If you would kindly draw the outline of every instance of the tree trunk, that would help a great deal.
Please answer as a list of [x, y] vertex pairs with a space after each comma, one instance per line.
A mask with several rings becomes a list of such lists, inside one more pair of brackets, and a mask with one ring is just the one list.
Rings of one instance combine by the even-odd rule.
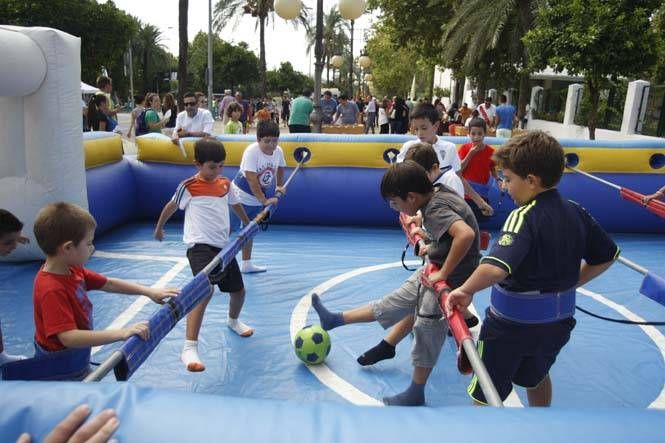
[[265, 47], [265, 24], [266, 16], [262, 13], [259, 18], [260, 20], [260, 70], [261, 92], [261, 97], [267, 96], [266, 70]]
[[144, 72], [143, 79], [143, 94], [145, 94], [153, 89], [150, 88], [150, 82], [148, 61], [149, 57], [148, 51], [147, 42], [144, 42], [144, 46], [142, 55], [143, 61], [143, 74]]
[[594, 80], [589, 79], [587, 83], [589, 91], [590, 107], [588, 118], [587, 125], [589, 132], [589, 140], [595, 140], [595, 133], [597, 121], [597, 114], [599, 99], [600, 91], [599, 84]]
[[530, 98], [529, 83], [530, 77], [530, 73], [521, 73], [519, 76], [519, 84], [518, 107], [517, 112], [520, 123], [523, 121], [523, 118], [526, 112], [526, 106], [527, 102]]
[[460, 106], [462, 105], [464, 98], [464, 93], [465, 79], [464, 75], [458, 72], [454, 71], [453, 73], [453, 77], [455, 80], [455, 86], [453, 91], [451, 91], [452, 96], [451, 103], [456, 103]]
[[433, 64], [431, 67], [430, 72], [431, 75], [428, 87], [428, 97], [431, 103], [433, 100], [434, 80], [436, 69], [436, 65]]
[[188, 46], [188, 38], [187, 34], [188, 18], [188, 0], [179, 0], [179, 50], [178, 73], [178, 108], [180, 111], [184, 110], [183, 96], [186, 91], [187, 85]]
[[[518, 100], [518, 106], [517, 113], [521, 122], [526, 112], [526, 105], [529, 98], [529, 85], [530, 73], [527, 67], [529, 64], [529, 60], [527, 48], [521, 43], [522, 49], [522, 71], [520, 74], [519, 95]], [[534, 27], [534, 20], [532, 12], [532, 0], [519, 0], [518, 5], [523, 34], [524, 35]]]

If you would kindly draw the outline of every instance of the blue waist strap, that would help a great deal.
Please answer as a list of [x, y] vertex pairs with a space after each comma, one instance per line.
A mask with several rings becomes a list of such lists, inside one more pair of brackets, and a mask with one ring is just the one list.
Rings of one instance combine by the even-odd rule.
[[[253, 193], [250, 187], [249, 183], [244, 175], [243, 176], [240, 170], [239, 170], [233, 180], [233, 183], [246, 193], [253, 195]], [[268, 195], [267, 191], [270, 189], [267, 187], [262, 187], [265, 195]]]
[[60, 351], [50, 352], [43, 349], [35, 342], [35, 356], [27, 359], [21, 360], [6, 364], [0, 367], [3, 380], [36, 380], [40, 381], [53, 380], [81, 380], [88, 374], [89, 370], [91, 348], [71, 348]]
[[491, 309], [498, 317], [515, 322], [535, 324], [552, 322], [572, 317], [575, 311], [575, 289], [570, 289], [566, 291], [545, 293], [535, 292], [518, 293], [509, 291], [495, 284], [491, 292]]

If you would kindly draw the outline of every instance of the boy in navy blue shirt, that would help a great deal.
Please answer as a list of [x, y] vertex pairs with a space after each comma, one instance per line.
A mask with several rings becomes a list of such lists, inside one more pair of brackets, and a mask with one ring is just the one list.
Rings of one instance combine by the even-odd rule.
[[[502, 400], [506, 399], [515, 384], [526, 388], [530, 407], [551, 405], [552, 388], [549, 372], [559, 352], [568, 341], [575, 324], [575, 290], [608, 269], [619, 254], [618, 247], [591, 216], [580, 206], [563, 198], [556, 188], [564, 170], [564, 152], [559, 143], [552, 137], [539, 130], [510, 140], [494, 154], [493, 158], [504, 174], [503, 186], [519, 206], [507, 218], [497, 242], [468, 280], [449, 294], [448, 307], [465, 307], [470, 304], [474, 293], [492, 286], [491, 300], [481, 331], [478, 345], [482, 358]], [[485, 404], [486, 400], [474, 376], [467, 391], [476, 403]]]

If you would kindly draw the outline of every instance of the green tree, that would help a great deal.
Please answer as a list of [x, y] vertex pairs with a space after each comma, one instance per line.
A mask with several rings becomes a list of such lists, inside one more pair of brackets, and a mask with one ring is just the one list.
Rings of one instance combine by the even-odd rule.
[[[323, 56], [323, 61], [326, 68], [326, 81], [330, 84], [330, 61], [333, 56], [343, 54], [344, 50], [349, 43], [349, 38], [346, 33], [349, 28], [348, 23], [341, 15], [337, 7], [332, 7], [328, 13], [324, 13], [323, 22], [323, 38], [322, 42]], [[316, 40], [316, 28], [314, 23], [308, 28], [306, 37], [307, 41], [307, 53], [309, 54], [314, 49]]]
[[290, 62], [282, 62], [279, 69], [273, 70], [267, 72], [267, 83], [268, 91], [277, 95], [281, 95], [283, 91], [288, 90], [293, 93], [298, 94], [306, 88], [311, 91], [314, 85], [312, 78], [302, 73], [295, 70]]
[[[247, 14], [257, 18], [257, 27], [259, 28], [260, 44], [260, 65], [261, 87], [262, 96], [267, 93], [266, 76], [265, 41], [265, 27], [269, 20], [274, 18], [274, 0], [218, 0], [214, 8], [214, 29], [219, 33], [232, 19], [235, 28], [242, 17]], [[308, 16], [309, 9], [303, 6], [299, 17], [291, 22], [296, 26], [300, 23], [307, 29], [309, 27]]]
[[[446, 24], [443, 40], [444, 57], [451, 60], [459, 60], [462, 68], [467, 75], [476, 78], [480, 84], [479, 91], [483, 95], [487, 79], [503, 73], [495, 68], [502, 66], [512, 66], [518, 70], [519, 84], [518, 113], [520, 117], [524, 115], [529, 94], [529, 84], [530, 72], [528, 60], [529, 55], [521, 39], [534, 25], [533, 11], [541, 4], [545, 4], [545, 0], [499, 0], [492, 2], [481, 0], [468, 0], [460, 4], [455, 11], [453, 18]], [[495, 56], [503, 57], [498, 63], [492, 62]]]
[[653, 68], [651, 75], [652, 81], [657, 84], [665, 83], [665, 1], [663, 1], [660, 8], [654, 15], [652, 21], [652, 27], [656, 36], [657, 36], [658, 40], [656, 63]]
[[[444, 26], [450, 18], [453, 8], [454, 0], [371, 0], [369, 4], [371, 8], [378, 8], [381, 12], [382, 23], [385, 27], [384, 37], [390, 38], [393, 48], [406, 49], [416, 54], [421, 65], [425, 67], [425, 78], [432, 79], [432, 84], [427, 87], [426, 95], [431, 97], [433, 93], [433, 73], [436, 65], [454, 67], [453, 60], [442, 57], [442, 39]], [[375, 70], [372, 75], [376, 76], [377, 72]]]
[[168, 57], [165, 51], [165, 47], [162, 43], [163, 38], [160, 31], [153, 25], [141, 23], [139, 30], [132, 42], [133, 55], [141, 62], [133, 65], [139, 68], [138, 70], [142, 81], [142, 92], [147, 92], [151, 90], [152, 80], [157, 72], [172, 68], [171, 61]]
[[83, 81], [94, 84], [102, 66], [106, 67], [109, 73], [114, 79], [114, 87], [122, 97], [127, 90], [127, 82], [123, 81], [123, 55], [130, 40], [138, 30], [138, 20], [118, 9], [113, 2], [99, 3], [93, 0], [54, 0], [44, 1], [4, 0], [0, 3], [0, 23], [19, 26], [41, 26], [55, 28], [81, 38], [81, 77]]
[[[213, 41], [213, 90], [218, 91], [225, 89], [241, 89], [248, 95], [254, 92], [255, 86], [259, 79], [259, 61], [254, 53], [241, 44], [235, 45], [225, 42], [215, 35]], [[199, 32], [195, 37], [188, 51], [190, 59], [189, 66], [192, 88], [196, 90], [206, 90], [205, 75], [207, 64], [207, 33]]]
[[418, 67], [419, 59], [416, 53], [407, 46], [395, 45], [389, 35], [391, 30], [383, 21], [375, 25], [373, 35], [367, 42], [365, 49], [372, 60], [372, 69], [374, 92], [378, 95], [400, 95], [406, 97], [410, 88], [414, 74], [424, 72]]
[[539, 68], [549, 65], [558, 71], [566, 70], [571, 74], [584, 74], [590, 104], [587, 124], [591, 140], [595, 138], [600, 92], [606, 87], [611, 76], [633, 77], [643, 74], [654, 65], [658, 43], [658, 39], [650, 22], [651, 17], [660, 4], [660, 0], [634, 0], [630, 2], [614, 0], [549, 0], [546, 7], [539, 10], [537, 16], [537, 26], [526, 35], [525, 40], [531, 58], [532, 66]]

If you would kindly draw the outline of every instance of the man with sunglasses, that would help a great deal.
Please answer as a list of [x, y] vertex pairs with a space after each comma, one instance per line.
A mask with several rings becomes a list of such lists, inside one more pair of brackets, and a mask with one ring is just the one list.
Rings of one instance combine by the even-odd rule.
[[183, 102], [186, 109], [179, 113], [176, 120], [176, 124], [173, 133], [172, 138], [173, 144], [178, 144], [180, 138], [187, 137], [205, 137], [211, 135], [214, 123], [214, 120], [209, 110], [198, 107], [198, 102], [194, 93], [188, 92], [183, 96]]

